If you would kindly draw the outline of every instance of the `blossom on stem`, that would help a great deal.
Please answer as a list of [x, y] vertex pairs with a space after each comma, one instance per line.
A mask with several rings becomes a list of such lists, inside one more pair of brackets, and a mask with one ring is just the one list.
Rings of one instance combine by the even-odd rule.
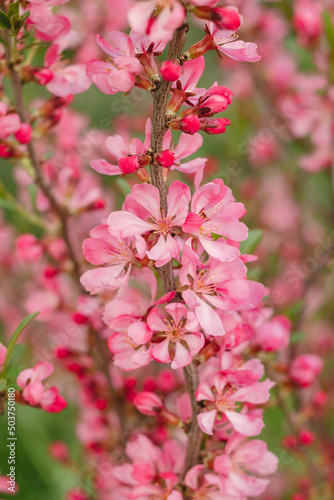
[[67, 404], [64, 398], [60, 396], [57, 387], [54, 386], [48, 389], [42, 384], [42, 381], [53, 373], [54, 369], [50, 363], [44, 361], [37, 363], [32, 369], [26, 369], [19, 373], [17, 379], [17, 383], [20, 388], [22, 388], [22, 397], [30, 406], [38, 406], [47, 411], [53, 413], [59, 412], [66, 408]]
[[254, 436], [259, 434], [264, 426], [262, 419], [253, 415], [236, 411], [238, 407], [237, 402], [242, 402], [254, 404], [262, 404], [267, 402], [270, 396], [269, 389], [276, 385], [268, 379], [263, 382], [253, 382], [252, 373], [245, 373], [249, 370], [242, 370], [236, 373], [234, 371], [218, 373], [214, 378], [213, 388], [206, 382], [201, 382], [198, 387], [196, 393], [196, 401], [206, 401], [206, 411], [198, 414], [198, 423], [203, 432], [212, 435], [215, 423], [220, 420], [224, 416], [229, 421], [237, 432], [246, 436]]
[[147, 244], [153, 242], [153, 246], [145, 252], [149, 258], [155, 261], [156, 267], [161, 267], [172, 259], [178, 257], [180, 249], [179, 244], [176, 239], [172, 235], [174, 229], [182, 226], [186, 218], [188, 211], [188, 206], [190, 199], [190, 191], [189, 187], [178, 181], [174, 181], [169, 188], [168, 198], [167, 196], [168, 208], [167, 215], [160, 207], [160, 199], [159, 190], [151, 185], [137, 185], [132, 188], [131, 195], [127, 196], [124, 206], [122, 211], [113, 212], [108, 218], [109, 231], [112, 235], [122, 238], [126, 237], [146, 235], [147, 237], [144, 243]]
[[269, 484], [270, 480], [265, 477], [275, 473], [278, 466], [278, 459], [272, 452], [268, 451], [266, 443], [258, 439], [249, 441], [245, 443], [244, 437], [235, 433], [229, 440], [225, 449], [225, 453], [216, 457], [214, 461], [214, 471], [222, 476], [226, 480], [224, 484], [226, 492], [239, 499], [241, 495], [252, 496], [250, 497], [261, 495]]
[[172, 369], [181, 368], [188, 365], [192, 362], [193, 356], [197, 354], [204, 345], [205, 340], [203, 334], [199, 332], [199, 326], [194, 314], [188, 310], [183, 304], [174, 303], [166, 306], [164, 313], [160, 314], [157, 308], [152, 309], [147, 320], [147, 324], [152, 331], [158, 333], [159, 337], [165, 338], [160, 343], [156, 343], [151, 350], [151, 356], [157, 361], [167, 363], [172, 361], [171, 365]]

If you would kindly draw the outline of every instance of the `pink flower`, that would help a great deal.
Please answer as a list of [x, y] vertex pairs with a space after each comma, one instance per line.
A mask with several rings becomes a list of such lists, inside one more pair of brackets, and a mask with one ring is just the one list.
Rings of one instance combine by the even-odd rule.
[[3, 101], [0, 105], [0, 140], [8, 138], [11, 134], [15, 134], [19, 130], [21, 126], [19, 115], [15, 113], [8, 113], [8, 107]]
[[[200, 325], [207, 335], [220, 336], [225, 334], [225, 330], [221, 319], [213, 307], [223, 310], [244, 310], [253, 309], [260, 301], [264, 294], [264, 287], [259, 283], [245, 279], [247, 270], [241, 259], [236, 258], [228, 262], [220, 262], [213, 259], [209, 265], [200, 264], [197, 254], [185, 245], [183, 252], [182, 267], [180, 271], [179, 279], [183, 289], [182, 296], [189, 308], [194, 311], [198, 320]], [[197, 267], [202, 268], [198, 273]]]
[[17, 376], [17, 385], [22, 388], [22, 397], [32, 406], [39, 406], [48, 412], [57, 413], [66, 408], [67, 404], [65, 400], [60, 396], [57, 387], [52, 387], [46, 390], [42, 383], [42, 381], [53, 373], [54, 369], [50, 363], [43, 361], [38, 363], [31, 369], [24, 370]]
[[183, 304], [175, 303], [166, 305], [164, 315], [159, 314], [157, 307], [151, 310], [146, 323], [153, 332], [158, 332], [159, 336], [166, 338], [158, 344], [155, 344], [151, 351], [151, 356], [157, 361], [167, 363], [171, 362], [171, 369], [181, 368], [190, 364], [194, 355], [196, 355], [204, 345], [205, 340], [203, 334], [198, 331], [199, 327], [198, 323], [194, 315]]
[[86, 76], [85, 67], [83, 64], [72, 64], [68, 65], [64, 62], [60, 61], [60, 53], [67, 47], [70, 37], [64, 38], [56, 44], [51, 45], [45, 56], [45, 64], [47, 68], [49, 68], [53, 75], [53, 77], [46, 85], [47, 90], [57, 96], [61, 97], [65, 97], [71, 94], [77, 94], [86, 91], [91, 85], [91, 80]]
[[252, 496], [250, 497], [261, 495], [265, 490], [270, 481], [264, 477], [272, 474], [276, 472], [278, 465], [278, 459], [274, 454], [267, 450], [267, 446], [265, 442], [256, 439], [245, 443], [242, 436], [235, 434], [228, 442], [225, 449], [225, 453], [215, 458], [214, 465], [215, 472], [227, 479], [225, 484], [226, 490], [233, 496], [240, 498], [241, 495]]
[[107, 62], [95, 60], [89, 62], [86, 67], [87, 75], [103, 93], [110, 95], [120, 92], [128, 92], [135, 84], [135, 77], [142, 70], [142, 66], [139, 61], [134, 55], [135, 51], [134, 45], [130, 37], [121, 32], [113, 31], [109, 33], [110, 43], [97, 34], [97, 42], [101, 49], [107, 53], [111, 62]]
[[[226, 238], [235, 241], [243, 241], [247, 239], [248, 233], [247, 226], [238, 220], [245, 214], [244, 205], [236, 202], [229, 190], [221, 179], [216, 179], [211, 182], [200, 187], [194, 194], [191, 201], [191, 209], [182, 228], [183, 232], [193, 235], [193, 240], [197, 239], [208, 254], [213, 257], [223, 262], [231, 260], [240, 254], [238, 249], [226, 244]], [[217, 234], [224, 237], [217, 240]]]
[[36, 237], [32, 234], [22, 234], [17, 238], [15, 247], [17, 259], [23, 262], [36, 262], [42, 257], [43, 253], [43, 247]]
[[71, 23], [66, 17], [57, 15], [53, 15], [48, 8], [44, 5], [40, 5], [36, 4], [30, 6], [30, 15], [27, 24], [32, 24], [34, 27], [36, 36], [44, 41], [53, 41], [57, 39], [62, 36], [66, 35], [70, 31], [71, 27]]
[[149, 258], [155, 261], [157, 267], [161, 267], [173, 258], [177, 258], [179, 254], [179, 245], [176, 239], [172, 236], [173, 228], [182, 226], [186, 218], [188, 211], [188, 206], [190, 199], [190, 191], [189, 187], [178, 181], [174, 181], [170, 186], [167, 200], [168, 202], [168, 211], [166, 215], [160, 208], [160, 201], [159, 190], [151, 185], [137, 185], [132, 188], [131, 195], [127, 196], [124, 206], [122, 211], [114, 212], [108, 218], [109, 231], [113, 235], [120, 238], [132, 236], [141, 236], [149, 233], [149, 240], [154, 242], [152, 247], [146, 253]]
[[[259, 434], [264, 426], [262, 419], [250, 414], [236, 412], [238, 401], [253, 404], [262, 404], [268, 401], [270, 396], [269, 390], [275, 384], [268, 379], [264, 382], [254, 382], [249, 385], [242, 380], [242, 369], [241, 373], [236, 373], [232, 372], [229, 374], [219, 373], [215, 376], [212, 389], [207, 382], [200, 383], [196, 392], [196, 397], [197, 401], [207, 401], [206, 411], [198, 415], [198, 423], [203, 432], [212, 435], [215, 422], [220, 419], [223, 415], [229, 420], [235, 430], [241, 434], [248, 436], [253, 436]], [[250, 377], [247, 373], [244, 373], [246, 380]]]
[[287, 348], [289, 344], [290, 338], [291, 322], [284, 316], [276, 316], [269, 321], [265, 321], [260, 325], [255, 327], [255, 333], [254, 343], [261, 346], [261, 350], [262, 349], [268, 352], [279, 350], [283, 350]]
[[126, 448], [126, 452], [132, 463], [124, 463], [123, 465], [115, 467], [114, 472], [115, 477], [124, 484], [131, 486], [130, 498], [147, 499], [153, 497], [159, 500], [182, 500], [182, 493], [172, 488], [177, 484], [179, 480], [178, 476], [182, 471], [184, 464], [184, 449], [176, 440], [167, 440], [163, 443], [162, 448], [155, 446], [148, 437], [140, 434], [132, 441], [128, 442]]
[[227, 55], [231, 58], [240, 62], [255, 62], [261, 59], [257, 52], [257, 46], [255, 43], [240, 41], [242, 40], [235, 41], [236, 37], [234, 30], [225, 29], [221, 29], [212, 22], [209, 22], [205, 29], [207, 34], [201, 41], [196, 43], [186, 51], [185, 56], [188, 59], [196, 58], [213, 49], [220, 53]]
[[[138, 170], [142, 166], [145, 166], [149, 160], [145, 155], [150, 143], [151, 127], [149, 119], [146, 124], [146, 135], [144, 143], [136, 138], [132, 139], [128, 142], [118, 135], [108, 137], [106, 140], [106, 147], [109, 152], [117, 161], [117, 165], [110, 163], [103, 159], [94, 160], [89, 164], [93, 169], [102, 174], [109, 175], [118, 175], [132, 173]], [[144, 157], [144, 165], [142, 163], [142, 157]]]
[[174, 160], [170, 171], [177, 170], [187, 174], [195, 174], [194, 183], [195, 181], [195, 187], [199, 187], [200, 182], [202, 181], [204, 168], [207, 160], [208, 159], [199, 157], [184, 163], [181, 163], [182, 160], [193, 154], [202, 146], [203, 140], [200, 134], [195, 134], [191, 137], [187, 134], [181, 133], [177, 147], [171, 144], [172, 138], [172, 134], [169, 129], [165, 134], [163, 144], [163, 148], [168, 150], [170, 147], [170, 152], [173, 154]]
[[240, 62], [255, 62], [261, 59], [257, 52], [257, 46], [255, 43], [240, 41], [242, 40], [232, 41], [235, 39], [234, 30], [230, 31], [226, 30], [220, 30], [219, 28], [215, 27], [213, 23], [208, 23], [208, 30], [212, 38], [212, 42], [217, 51], [221, 53], [225, 54], [234, 59]]
[[307, 387], [312, 385], [321, 372], [323, 368], [323, 360], [318, 356], [310, 354], [304, 354], [294, 359], [291, 364], [289, 372], [290, 377], [293, 382], [302, 387]]
[[102, 266], [85, 272], [81, 277], [80, 281], [85, 288], [91, 293], [99, 293], [105, 290], [116, 290], [127, 282], [131, 271], [132, 263], [134, 260], [134, 254], [127, 242], [117, 238], [111, 235], [107, 225], [101, 225], [91, 230], [90, 234], [91, 238], [84, 240], [83, 245], [83, 253], [87, 261], [95, 265]]
[[186, 15], [184, 7], [179, 1], [171, 0], [167, 0], [162, 3], [158, 0], [149, 0], [135, 3], [129, 12], [128, 17], [129, 23], [132, 29], [139, 33], [148, 35], [152, 41], [159, 40], [169, 41], [172, 37], [176, 29], [178, 29], [182, 24]]

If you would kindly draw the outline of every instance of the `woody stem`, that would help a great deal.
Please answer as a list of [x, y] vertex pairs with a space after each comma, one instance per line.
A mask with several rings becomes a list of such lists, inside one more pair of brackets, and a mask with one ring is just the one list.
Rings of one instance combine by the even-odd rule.
[[[185, 465], [185, 473], [192, 467], [198, 463], [199, 458], [199, 454], [202, 438], [202, 434], [197, 422], [197, 417], [199, 410], [195, 396], [195, 392], [199, 384], [197, 368], [193, 363], [184, 369], [186, 384], [191, 400], [192, 412], [192, 420], [189, 431]], [[166, 110], [172, 85], [172, 82], [162, 80], [157, 89], [152, 92], [153, 96], [153, 116], [152, 125], [151, 148], [154, 155], [162, 151], [164, 135], [167, 130], [166, 121]], [[167, 200], [167, 188], [163, 176], [163, 172], [161, 166], [155, 161], [150, 167], [152, 185], [159, 189], [160, 199], [160, 206], [166, 215], [168, 211]], [[183, 46], [184, 46], [188, 29], [188, 24], [183, 24], [175, 33], [169, 47], [168, 60], [181, 57]], [[159, 272], [166, 292], [175, 291], [175, 284], [172, 261], [160, 268]]]

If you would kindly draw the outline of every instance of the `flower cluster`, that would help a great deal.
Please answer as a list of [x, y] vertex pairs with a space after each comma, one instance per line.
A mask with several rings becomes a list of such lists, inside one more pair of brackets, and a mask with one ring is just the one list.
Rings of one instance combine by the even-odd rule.
[[[49, 450], [53, 458], [74, 472], [81, 486], [66, 491], [65, 500], [188, 499], [245, 500], [267, 494], [268, 500], [282, 498], [283, 481], [277, 485], [278, 458], [269, 450], [273, 445], [260, 439], [266, 407], [277, 405], [288, 418], [289, 430], [282, 445], [298, 458], [316, 441], [311, 425], [326, 414], [327, 394], [318, 386], [325, 362], [320, 358], [333, 349], [329, 325], [318, 320], [309, 324], [317, 332], [299, 347], [299, 326], [311, 318], [296, 303], [304, 290], [276, 276], [271, 290], [259, 282], [271, 281], [264, 273], [281, 250], [284, 265], [304, 262], [300, 240], [308, 244], [322, 229], [296, 205], [293, 191], [282, 174], [234, 182], [233, 194], [248, 199], [248, 221], [245, 225], [246, 207], [233, 196], [228, 175], [225, 181], [217, 175], [212, 157], [193, 157], [203, 145], [203, 133], [213, 136], [227, 132], [239, 134], [236, 116], [245, 115], [250, 127], [262, 111], [263, 81], [272, 91], [266, 93], [278, 109], [290, 111], [282, 137], [266, 139], [261, 131], [245, 143], [248, 160], [258, 173], [281, 156], [281, 141], [311, 136], [312, 154], [297, 160], [305, 170], [320, 170], [330, 163], [332, 148], [332, 82], [326, 71], [331, 50], [323, 51], [325, 7], [310, 0], [293, 1], [291, 24], [300, 46], [317, 50], [318, 78], [302, 75], [279, 45], [287, 33], [280, 7], [255, 0], [237, 2], [239, 7], [221, 5], [217, 0], [162, 0], [121, 1], [32, 0], [3, 3], [1, 14], [0, 78], [0, 157], [14, 162], [15, 194], [0, 183], [0, 202], [7, 212], [0, 220], [0, 277], [6, 291], [0, 298], [0, 313], [5, 339], [0, 345], [0, 413], [6, 401], [6, 384], [14, 384], [17, 403], [55, 413], [65, 410], [69, 400], [78, 407], [75, 433], [83, 454], [77, 461], [63, 442], [53, 442]], [[127, 94], [139, 88], [145, 104], [132, 106], [146, 116], [124, 115], [99, 122], [99, 129], [89, 126], [87, 118], [70, 108], [74, 95], [87, 91], [92, 86], [97, 105], [127, 102]], [[311, 477], [296, 485], [293, 500], [323, 498], [332, 489], [331, 443], [318, 443], [326, 486], [323, 490], [308, 456], [304, 463]], [[15, 369], [22, 346], [15, 345], [28, 319], [19, 324], [23, 312], [35, 325], [24, 333], [35, 354], [34, 368]], [[305, 309], [321, 318], [319, 303], [326, 293], [318, 286], [307, 295]], [[223, 69], [224, 81], [206, 83], [211, 67], [205, 56], [211, 50]], [[258, 251], [264, 270], [254, 267], [257, 232], [252, 229], [254, 219], [267, 229]], [[22, 91], [27, 84], [44, 86], [43, 96], [26, 104]], [[203, 32], [202, 39], [187, 46], [187, 34], [191, 21]], [[111, 196], [98, 173], [111, 176], [115, 192]], [[248, 40], [258, 35], [261, 57], [255, 43], [237, 40], [240, 29]], [[59, 379], [50, 388], [46, 381], [56, 366]], [[241, 63], [259, 61], [259, 71]], [[8, 80], [14, 92], [7, 94]]]

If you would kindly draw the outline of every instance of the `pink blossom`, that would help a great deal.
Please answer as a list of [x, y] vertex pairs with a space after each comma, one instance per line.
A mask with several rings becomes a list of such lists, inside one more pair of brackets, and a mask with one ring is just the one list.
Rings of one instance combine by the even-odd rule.
[[245, 413], [240, 413], [236, 412], [238, 401], [254, 404], [262, 404], [268, 401], [270, 395], [268, 390], [275, 384], [268, 379], [264, 382], [255, 382], [248, 385], [249, 374], [245, 373], [246, 383], [241, 376], [243, 370], [239, 373], [219, 373], [215, 376], [212, 390], [207, 382], [200, 383], [196, 392], [196, 397], [197, 401], [208, 401], [205, 412], [198, 414], [198, 422], [201, 429], [208, 434], [213, 434], [213, 428], [218, 417], [224, 415], [230, 422], [235, 430], [241, 434], [248, 436], [253, 436], [260, 433], [264, 425], [262, 419]]
[[286, 349], [289, 345], [291, 324], [287, 318], [283, 316], [276, 316], [269, 321], [265, 321], [261, 324], [255, 328], [255, 334], [254, 343], [260, 345], [262, 349], [268, 352], [273, 351]]
[[222, 310], [246, 309], [251, 309], [259, 303], [264, 294], [264, 287], [259, 283], [250, 281], [245, 279], [247, 270], [239, 257], [227, 262], [214, 261], [210, 267], [205, 267], [198, 272], [196, 261], [194, 258], [194, 252], [188, 250], [183, 254], [185, 258], [180, 273], [180, 284], [187, 289], [182, 292], [182, 296], [189, 308], [194, 311], [199, 322], [204, 331], [209, 335], [219, 336], [226, 334], [221, 320], [217, 313], [212, 307], [216, 307]]
[[59, 412], [66, 408], [67, 404], [63, 397], [59, 395], [58, 389], [55, 386], [45, 390], [45, 386], [43, 386], [42, 381], [53, 373], [54, 369], [50, 363], [43, 361], [36, 364], [33, 368], [24, 370], [17, 376], [17, 385], [22, 388], [22, 397], [32, 406], [39, 406], [48, 412], [55, 413]]
[[[184, 232], [192, 235], [193, 239], [197, 239], [209, 255], [223, 262], [231, 260], [240, 254], [236, 248], [226, 244], [226, 238], [235, 241], [242, 241], [248, 238], [248, 228], [239, 220], [245, 213], [244, 205], [236, 202], [229, 190], [221, 179], [216, 179], [198, 188], [194, 194], [191, 201], [191, 209], [182, 228]], [[217, 240], [217, 234], [224, 237]]]
[[181, 67], [179, 63], [168, 60], [163, 63], [161, 67], [161, 74], [164, 79], [165, 80], [170, 81], [174, 81], [178, 80], [181, 74]]
[[109, 33], [110, 43], [97, 34], [97, 42], [101, 49], [107, 53], [111, 62], [107, 62], [95, 60], [89, 62], [86, 67], [87, 75], [103, 93], [110, 95], [120, 92], [128, 92], [135, 84], [135, 77], [142, 69], [140, 62], [135, 56], [135, 47], [130, 37], [121, 32], [114, 31]]
[[77, 94], [86, 91], [91, 85], [91, 80], [86, 76], [85, 67], [83, 64], [72, 64], [68, 65], [60, 60], [60, 53], [66, 48], [68, 39], [64, 38], [62, 41], [51, 46], [46, 53], [45, 58], [45, 64], [47, 68], [49, 68], [52, 73], [53, 77], [46, 85], [47, 90], [57, 96], [61, 97], [65, 97], [70, 94]]
[[323, 360], [318, 356], [311, 354], [305, 354], [299, 356], [292, 361], [289, 372], [290, 377], [292, 381], [302, 387], [307, 387], [313, 384], [321, 372], [323, 368]]
[[103, 159], [93, 160], [90, 165], [93, 169], [102, 174], [109, 175], [118, 175], [135, 172], [137, 170], [142, 166], [140, 158], [144, 156], [149, 146], [151, 130], [151, 125], [149, 119], [146, 124], [146, 135], [144, 143], [140, 139], [135, 138], [128, 142], [118, 135], [108, 137], [106, 140], [106, 146], [108, 151], [117, 161], [117, 165], [110, 163]]
[[[172, 0], [168, 0], [162, 4], [158, 0], [138, 1], [130, 10], [128, 14], [129, 23], [132, 29], [139, 33], [148, 35], [152, 41], [159, 40], [169, 41], [172, 37], [176, 29], [181, 26], [185, 18], [185, 9], [178, 1]], [[161, 8], [156, 10], [157, 7]]]
[[162, 337], [166, 337], [159, 344], [155, 344], [151, 351], [151, 356], [157, 361], [167, 363], [172, 361], [171, 365], [172, 369], [181, 368], [190, 364], [194, 355], [196, 355], [204, 345], [204, 335], [198, 331], [199, 327], [198, 323], [194, 315], [183, 304], [175, 303], [166, 306], [164, 314], [159, 314], [158, 309], [154, 308], [150, 313], [147, 320], [147, 324], [152, 331], [157, 333]]
[[276, 472], [278, 465], [278, 459], [274, 454], [267, 450], [267, 444], [260, 440], [254, 440], [244, 443], [244, 438], [236, 433], [228, 442], [225, 449], [225, 453], [215, 458], [214, 465], [215, 472], [227, 479], [225, 485], [227, 491], [238, 498], [242, 495], [251, 496], [251, 497], [261, 495], [265, 490], [270, 480], [264, 477]]
[[122, 240], [111, 235], [107, 225], [101, 225], [91, 230], [90, 234], [91, 238], [84, 240], [83, 245], [83, 253], [87, 261], [95, 265], [102, 266], [85, 272], [82, 276], [80, 280], [83, 286], [91, 293], [99, 293], [105, 290], [114, 290], [125, 284], [128, 280], [131, 271], [132, 263], [134, 260], [134, 254], [130, 247], [131, 242]]
[[127, 197], [122, 211], [115, 212], [110, 215], [108, 219], [109, 230], [112, 235], [119, 237], [139, 236], [143, 234], [150, 233], [154, 239], [155, 243], [146, 253], [149, 258], [155, 261], [157, 267], [160, 267], [179, 255], [179, 245], [176, 239], [172, 235], [173, 228], [182, 226], [186, 218], [188, 211], [188, 206], [190, 199], [190, 191], [189, 187], [178, 181], [174, 181], [169, 188], [168, 199], [168, 210], [167, 214], [160, 210], [160, 199], [158, 189], [151, 185], [138, 185], [133, 187], [130, 195]]
[[57, 15], [53, 15], [46, 5], [37, 4], [30, 6], [30, 15], [27, 23], [33, 25], [35, 30], [36, 36], [42, 40], [47, 41], [53, 41], [57, 39], [62, 36], [66, 35], [70, 31], [71, 27], [71, 23], [66, 17]]
[[16, 243], [16, 255], [18, 259], [23, 262], [31, 262], [38, 261], [42, 257], [43, 253], [43, 247], [36, 237], [32, 234], [22, 234], [17, 238]]

